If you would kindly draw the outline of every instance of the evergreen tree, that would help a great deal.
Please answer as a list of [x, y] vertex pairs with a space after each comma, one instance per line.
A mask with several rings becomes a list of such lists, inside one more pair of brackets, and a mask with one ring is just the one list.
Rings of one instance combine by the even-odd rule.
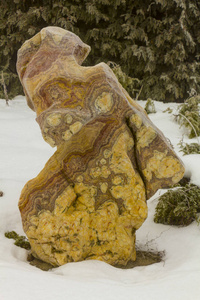
[[[72, 31], [80, 36], [83, 41], [91, 45], [92, 51], [85, 63], [89, 65], [95, 64], [101, 61], [108, 62], [115, 67], [116, 74], [120, 74], [121, 81], [128, 90], [132, 97], [136, 97], [140, 89], [140, 99], [149, 98], [164, 101], [181, 101], [188, 96], [188, 92], [193, 89], [200, 93], [200, 4], [197, 0], [120, 0], [50, 0], [1, 0], [0, 31], [0, 72], [4, 71], [4, 77], [10, 98], [22, 92], [17, 76], [15, 67], [17, 51], [24, 41], [30, 38], [45, 26], [58, 26]], [[1, 86], [0, 97], [5, 97]]]

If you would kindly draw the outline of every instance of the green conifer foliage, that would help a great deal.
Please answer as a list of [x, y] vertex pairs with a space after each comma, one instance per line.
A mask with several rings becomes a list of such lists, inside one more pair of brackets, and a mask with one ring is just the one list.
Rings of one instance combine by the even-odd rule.
[[5, 233], [5, 237], [7, 237], [9, 239], [14, 239], [15, 241], [15, 243], [14, 244], [19, 247], [29, 250], [31, 249], [30, 243], [29, 242], [25, 236], [20, 236], [14, 231], [10, 231], [12, 232], [7, 232]]
[[179, 105], [178, 109], [178, 113], [175, 117], [179, 124], [187, 128], [189, 132], [189, 138], [191, 138], [198, 137], [200, 134], [200, 95], [196, 95], [187, 99], [183, 104]]
[[145, 110], [147, 114], [156, 113], [156, 110], [154, 102], [152, 99], [148, 98], [144, 109]]
[[[91, 45], [92, 51], [85, 64], [91, 65], [102, 61], [106, 62], [111, 61], [120, 66], [123, 72], [127, 73], [127, 78], [133, 78], [135, 84], [128, 84], [127, 88], [132, 97], [136, 97], [140, 89], [140, 100], [149, 98], [164, 101], [180, 101], [188, 97], [188, 93], [192, 88], [199, 92], [200, 88], [200, 5], [198, 0], [151, 0], [147, 1], [133, 0], [53, 0], [2, 0], [0, 4], [0, 72], [3, 70], [9, 98], [22, 92], [16, 73], [16, 57], [17, 51], [24, 41], [30, 38], [45, 26], [58, 26], [72, 31], [79, 35], [83, 41]], [[3, 90], [0, 86], [0, 97], [3, 97]]]
[[157, 223], [163, 223], [161, 224], [171, 225], [186, 226], [195, 220], [199, 221], [198, 220], [198, 214], [200, 211], [200, 189], [198, 186], [191, 184], [187, 184], [183, 187], [177, 188], [174, 190], [169, 190], [159, 198], [159, 201], [156, 208], [156, 212], [153, 220]]
[[196, 154], [200, 154], [200, 144], [196, 143], [192, 143], [188, 144], [189, 143], [183, 143], [182, 141], [178, 144], [180, 147], [180, 151], [184, 152], [183, 153], [183, 155]]

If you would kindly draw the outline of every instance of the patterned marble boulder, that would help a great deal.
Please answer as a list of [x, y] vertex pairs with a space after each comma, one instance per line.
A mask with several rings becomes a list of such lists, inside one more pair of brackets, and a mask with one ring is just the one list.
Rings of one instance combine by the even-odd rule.
[[55, 27], [48, 27], [24, 43], [18, 52], [17, 70], [26, 96], [28, 105], [36, 112], [37, 118], [44, 140], [52, 146], [58, 146], [56, 151], [36, 178], [29, 181], [22, 190], [19, 204], [24, 230], [30, 242], [33, 255], [38, 258], [55, 266], [62, 265], [69, 262], [90, 259], [98, 259], [113, 265], [118, 264], [126, 265], [127, 261], [136, 259], [135, 242], [135, 232], [143, 223], [147, 216], [147, 207], [146, 200], [154, 194], [158, 189], [167, 187], [178, 182], [184, 174], [184, 167], [161, 132], [152, 123], [145, 112], [137, 103], [133, 101], [117, 80], [111, 69], [104, 62], [88, 68], [80, 65], [90, 52], [90, 47], [82, 42], [76, 35], [68, 31]]

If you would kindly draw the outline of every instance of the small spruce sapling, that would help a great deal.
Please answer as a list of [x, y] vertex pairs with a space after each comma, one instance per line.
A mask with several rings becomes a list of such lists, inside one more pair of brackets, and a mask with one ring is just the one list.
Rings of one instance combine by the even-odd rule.
[[199, 221], [198, 216], [199, 211], [200, 213], [200, 188], [193, 184], [186, 184], [185, 186], [176, 188], [177, 189], [172, 189], [168, 191], [160, 197], [158, 203], [156, 207], [156, 211], [154, 217], [154, 222], [169, 225], [187, 226], [195, 220]]
[[147, 113], [147, 114], [156, 113], [156, 110], [154, 102], [151, 98], [148, 98], [146, 103], [145, 108], [144, 108]]
[[128, 92], [132, 97], [136, 94], [139, 94], [140, 92], [140, 82], [137, 78], [133, 78], [129, 76], [122, 70], [121, 66], [113, 62], [109, 61], [107, 63], [112, 70], [115, 75], [120, 83], [124, 89], [128, 91]]
[[200, 102], [200, 95], [195, 95], [186, 100], [183, 104], [179, 105], [178, 109], [178, 113], [175, 116], [175, 117], [177, 121], [180, 125], [185, 127], [188, 128], [189, 132], [189, 138], [191, 138], [198, 137], [200, 134], [200, 110], [199, 106]]

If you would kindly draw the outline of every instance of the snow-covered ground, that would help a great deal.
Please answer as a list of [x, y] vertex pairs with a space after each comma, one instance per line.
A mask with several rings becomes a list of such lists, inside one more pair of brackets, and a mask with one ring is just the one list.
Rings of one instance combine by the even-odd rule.
[[[42, 138], [39, 127], [35, 120], [35, 113], [28, 108], [24, 97], [18, 96], [6, 106], [5, 101], [0, 99], [0, 190], [4, 191], [4, 196], [0, 198], [0, 300], [20, 300], [24, 299], [33, 300], [47, 299], [52, 300], [58, 299], [63, 300], [67, 299], [74, 300], [127, 300], [200, 300], [200, 226], [195, 222], [184, 228], [154, 224], [153, 219], [158, 196], [165, 191], [159, 191], [148, 201], [149, 215], [142, 227], [137, 232], [137, 244], [144, 249], [165, 250], [166, 255], [163, 262], [148, 266], [125, 270], [117, 269], [105, 263], [98, 261], [85, 261], [77, 263], [70, 263], [61, 267], [46, 272], [32, 266], [26, 261], [27, 251], [14, 245], [12, 240], [5, 238], [4, 232], [14, 230], [19, 234], [24, 235], [18, 208], [18, 201], [21, 190], [26, 182], [37, 175], [54, 151]], [[149, 115], [153, 122], [162, 130], [166, 137], [170, 139], [178, 154], [179, 149], [177, 145], [185, 131], [173, 120], [172, 114], [162, 113], [168, 106], [176, 110], [177, 104], [166, 104], [155, 102], [157, 113]], [[186, 168], [186, 175], [191, 177], [192, 182], [200, 186], [200, 155], [194, 155], [183, 156], [179, 151]], [[197, 142], [194, 140], [190, 140], [184, 135], [184, 142]], [[138, 101], [144, 108], [145, 102]]]

